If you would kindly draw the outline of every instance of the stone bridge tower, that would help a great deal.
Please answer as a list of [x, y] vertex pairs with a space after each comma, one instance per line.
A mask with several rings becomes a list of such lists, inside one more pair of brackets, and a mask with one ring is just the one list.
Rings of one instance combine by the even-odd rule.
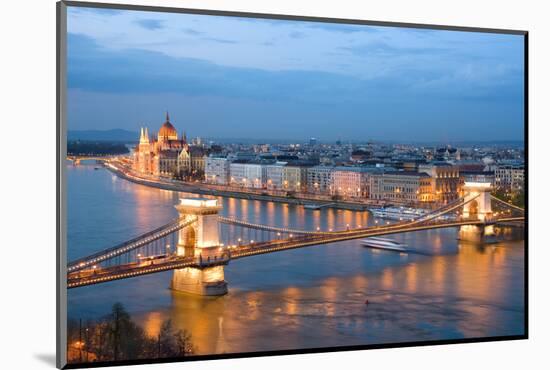
[[229, 254], [219, 241], [218, 214], [222, 207], [218, 203], [218, 199], [198, 198], [182, 198], [175, 207], [179, 213], [182, 224], [194, 218], [196, 221], [181, 229], [178, 236], [177, 256], [193, 257], [197, 262], [196, 267], [190, 267], [174, 270], [171, 286], [172, 290], [207, 296], [223, 295], [227, 293], [227, 284], [224, 279], [224, 266], [228, 262]]
[[[466, 203], [463, 208], [462, 218], [466, 220], [474, 219], [486, 222], [491, 220], [493, 216], [491, 204], [491, 196], [492, 186], [490, 182], [480, 181], [466, 181], [463, 188], [465, 196], [464, 198]], [[459, 238], [461, 240], [477, 243], [489, 243], [496, 242], [493, 225], [466, 225], [460, 227]]]
[[475, 198], [475, 199], [464, 205], [463, 212], [463, 218], [477, 218], [483, 222], [492, 218], [491, 197], [492, 185], [488, 182], [465, 182], [463, 189], [465, 194], [465, 201]]

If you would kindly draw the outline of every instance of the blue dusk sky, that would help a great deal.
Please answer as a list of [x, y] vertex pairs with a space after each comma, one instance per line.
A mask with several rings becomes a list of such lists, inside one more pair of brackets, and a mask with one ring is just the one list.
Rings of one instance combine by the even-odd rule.
[[172, 122], [180, 132], [185, 130], [190, 137], [268, 139], [305, 139], [312, 137], [324, 140], [452, 141], [523, 140], [524, 36], [511, 35], [261, 19], [68, 7], [68, 108], [69, 130], [103, 130], [119, 128], [138, 132], [140, 126], [147, 126], [155, 133], [164, 120], [165, 111], [169, 111]]

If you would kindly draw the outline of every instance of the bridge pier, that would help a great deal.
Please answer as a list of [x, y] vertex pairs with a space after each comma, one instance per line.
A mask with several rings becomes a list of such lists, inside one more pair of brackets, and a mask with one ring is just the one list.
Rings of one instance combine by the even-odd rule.
[[465, 225], [460, 227], [458, 240], [479, 244], [487, 244], [496, 243], [497, 241], [493, 225], [482, 226], [474, 225]]
[[176, 208], [180, 214], [181, 222], [185, 222], [190, 219], [196, 218], [195, 222], [181, 229], [179, 233], [177, 251], [177, 256], [193, 257], [198, 262], [196, 266], [174, 270], [170, 288], [177, 291], [204, 296], [219, 296], [227, 293], [227, 283], [224, 279], [224, 266], [229, 262], [229, 254], [224, 247], [220, 245], [218, 231], [218, 213], [221, 208], [218, 204], [216, 199], [196, 198], [182, 198]]
[[199, 268], [201, 267], [191, 267], [175, 270], [172, 279], [170, 287], [173, 290], [179, 291], [192, 294], [204, 296], [218, 296], [227, 294], [228, 290], [226, 281], [224, 279], [224, 265], [218, 265], [218, 266]]

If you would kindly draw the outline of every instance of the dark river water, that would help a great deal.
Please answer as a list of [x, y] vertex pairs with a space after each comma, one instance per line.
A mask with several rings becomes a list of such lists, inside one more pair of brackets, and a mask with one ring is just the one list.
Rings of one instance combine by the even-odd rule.
[[[77, 320], [104, 316], [115, 302], [121, 302], [149, 335], [156, 335], [164, 319], [171, 318], [175, 327], [190, 330], [199, 354], [226, 353], [343, 346], [395, 342], [466, 338], [523, 334], [524, 316], [524, 241], [508, 241], [482, 247], [457, 241], [457, 229], [443, 229], [395, 235], [391, 237], [431, 255], [402, 255], [391, 252], [370, 250], [361, 246], [358, 240], [342, 242], [252, 257], [230, 262], [224, 271], [230, 294], [214, 298], [196, 297], [168, 290], [172, 271], [68, 290], [68, 317]], [[183, 194], [134, 184], [119, 178], [102, 168], [96, 170], [90, 165], [68, 165], [68, 260], [100, 250], [167, 223], [178, 215], [174, 206]], [[224, 206], [221, 214], [259, 223], [303, 229], [340, 229], [374, 223], [370, 213], [328, 209], [314, 211], [298, 206], [269, 202], [220, 198]]]

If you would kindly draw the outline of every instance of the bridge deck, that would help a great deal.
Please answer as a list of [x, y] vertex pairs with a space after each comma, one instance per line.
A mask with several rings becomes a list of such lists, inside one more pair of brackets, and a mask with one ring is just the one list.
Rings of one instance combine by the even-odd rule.
[[231, 258], [221, 258], [210, 262], [202, 261], [202, 265], [194, 257], [172, 257], [160, 262], [155, 262], [150, 264], [138, 263], [133, 263], [97, 270], [87, 270], [72, 272], [68, 275], [67, 288], [72, 288], [95, 284], [181, 268], [188, 267], [203, 267], [211, 265], [228, 263], [230, 259], [237, 259], [256, 255], [336, 242], [376, 236], [380, 236], [398, 233], [420, 231], [424, 230], [472, 225], [484, 226], [499, 223], [518, 221], [524, 221], [524, 217], [506, 217], [485, 222], [478, 220], [466, 220], [447, 222], [434, 222], [427, 224], [419, 224], [413, 225], [409, 222], [387, 226], [372, 227], [361, 229], [354, 229], [349, 231], [319, 235], [303, 235], [293, 238], [273, 240], [267, 242], [250, 244], [236, 247], [229, 250]]

